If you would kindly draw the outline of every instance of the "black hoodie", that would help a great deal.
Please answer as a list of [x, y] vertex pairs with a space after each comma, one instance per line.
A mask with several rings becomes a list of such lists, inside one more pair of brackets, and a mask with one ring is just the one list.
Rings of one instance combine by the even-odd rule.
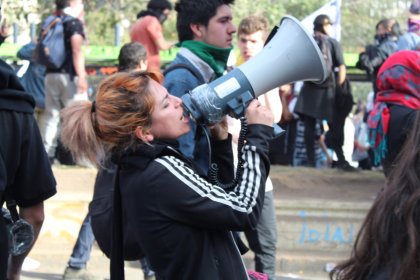
[[0, 59], [0, 109], [5, 110], [16, 111], [26, 113], [33, 113], [35, 104], [35, 102], [33, 98], [30, 94], [26, 93], [24, 89], [20, 83], [18, 78], [11, 67], [7, 63]]
[[[129, 222], [130, 230], [136, 233], [136, 237], [156, 273], [158, 279], [216, 279], [243, 280], [248, 279], [245, 267], [231, 231], [241, 231], [256, 227], [263, 203], [265, 191], [265, 182], [269, 171], [268, 144], [273, 128], [260, 125], [249, 125], [243, 155], [245, 160], [244, 171], [240, 181], [229, 191], [210, 183], [198, 174], [191, 162], [170, 147], [155, 144], [150, 146], [144, 145], [137, 150], [122, 157], [119, 163], [120, 167], [119, 178], [122, 201], [122, 218]], [[232, 159], [228, 160], [226, 154], [231, 153], [230, 139], [211, 144], [214, 152], [213, 162], [218, 162], [221, 173], [232, 174]]]

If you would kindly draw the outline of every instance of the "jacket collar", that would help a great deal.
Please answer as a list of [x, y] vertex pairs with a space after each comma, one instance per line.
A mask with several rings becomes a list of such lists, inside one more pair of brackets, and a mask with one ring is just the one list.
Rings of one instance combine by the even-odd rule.
[[177, 140], [159, 140], [149, 144], [142, 144], [135, 149], [128, 150], [118, 158], [115, 158], [112, 160], [123, 168], [129, 166], [133, 166], [137, 168], [142, 169], [146, 168], [148, 164], [157, 158], [164, 156], [171, 155], [186, 161], [188, 160], [177, 150]]

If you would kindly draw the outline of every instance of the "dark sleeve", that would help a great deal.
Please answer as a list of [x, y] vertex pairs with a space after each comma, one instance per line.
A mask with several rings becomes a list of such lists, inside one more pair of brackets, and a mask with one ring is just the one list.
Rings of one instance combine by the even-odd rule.
[[[268, 157], [268, 140], [272, 138], [273, 131], [272, 127], [260, 125], [248, 125], [247, 144], [243, 148], [243, 157], [245, 162], [243, 175], [237, 185], [229, 192], [218, 186], [211, 184], [199, 176], [181, 161], [170, 157], [160, 158], [155, 161], [164, 166], [157, 178], [155, 191], [159, 193], [158, 197], [160, 209], [164, 215], [174, 220], [185, 224], [208, 229], [243, 230], [255, 228], [261, 213], [265, 192], [265, 184], [269, 171], [270, 165]], [[171, 182], [171, 184], [165, 184], [161, 182]]]
[[389, 106], [390, 114], [390, 121], [388, 131], [388, 150], [387, 159], [392, 163], [395, 159], [401, 150], [413, 126], [417, 110], [411, 109], [405, 106], [393, 105]]
[[0, 35], [0, 45], [2, 45], [6, 39], [8, 37]]
[[[32, 114], [11, 112], [8, 117], [9, 127], [5, 128], [7, 137], [5, 141], [7, 146], [2, 146], [2, 152], [7, 164], [8, 182], [8, 193], [10, 190], [10, 195], [15, 199], [19, 207], [29, 207], [40, 203], [52, 196], [56, 193], [56, 184], [47, 155], [45, 151], [40, 133], [36, 122]], [[4, 117], [7, 112], [2, 111]]]
[[220, 182], [226, 184], [231, 182], [234, 178], [234, 163], [232, 145], [232, 137], [229, 133], [229, 137], [226, 140], [214, 141], [211, 142], [212, 152], [212, 163], [217, 164]]
[[359, 69], [366, 70], [370, 74], [371, 74], [382, 65], [389, 55], [390, 56], [396, 49], [396, 42], [386, 41], [378, 46], [374, 45], [370, 45], [366, 46], [365, 51], [359, 55], [359, 60], [356, 65]]
[[84, 29], [82, 22], [78, 19], [77, 18], [74, 18], [70, 19], [65, 19], [64, 25], [65, 27], [67, 38], [71, 38], [74, 35], [78, 34], [85, 38], [85, 34]]
[[332, 53], [333, 67], [338, 67], [345, 64], [344, 58], [342, 50], [340, 43], [336, 40], [332, 38], [330, 38], [330, 42], [332, 47]]
[[0, 151], [0, 205], [2, 204], [3, 200], [3, 199], [2, 195], [5, 190], [6, 186], [6, 177], [7, 179], [6, 167], [1, 150]]
[[32, 42], [21, 47], [17, 53], [17, 57], [21, 59], [28, 60], [32, 61], [32, 56], [36, 46], [36, 44]]

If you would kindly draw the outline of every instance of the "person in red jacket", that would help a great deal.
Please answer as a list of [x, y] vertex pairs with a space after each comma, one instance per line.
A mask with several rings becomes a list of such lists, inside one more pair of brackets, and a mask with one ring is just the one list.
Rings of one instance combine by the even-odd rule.
[[132, 27], [130, 33], [131, 41], [137, 41], [146, 47], [148, 62], [148, 70], [160, 70], [160, 61], [159, 50], [168, 50], [172, 45], [166, 41], [163, 34], [162, 25], [169, 15], [173, 5], [168, 0], [151, 0], [147, 6], [147, 10], [140, 11], [137, 16], [137, 20]]

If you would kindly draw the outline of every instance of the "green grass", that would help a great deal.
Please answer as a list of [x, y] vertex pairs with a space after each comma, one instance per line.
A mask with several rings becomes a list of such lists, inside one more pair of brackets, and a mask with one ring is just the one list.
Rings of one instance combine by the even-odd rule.
[[[90, 45], [84, 47], [84, 53], [86, 58], [87, 64], [115, 64], [117, 61], [120, 47], [114, 46], [108, 46]], [[3, 43], [0, 48], [0, 57], [10, 59], [15, 59], [17, 51], [20, 49], [21, 45], [7, 43]], [[160, 52], [161, 60], [163, 64], [165, 64], [173, 60], [175, 56], [178, 51], [178, 48], [172, 48], [168, 50]], [[353, 67], [356, 63], [358, 59], [358, 53], [345, 53], [344, 56], [345, 64], [349, 67]]]
[[[119, 52], [121, 47], [113, 46], [106, 46], [90, 45], [83, 48], [87, 64], [116, 64], [118, 59]], [[21, 46], [16, 44], [5, 43], [0, 46], [0, 57], [7, 59], [16, 59], [16, 55]], [[171, 50], [161, 52], [161, 59], [164, 64], [173, 60], [178, 50], [179, 49], [169, 49]]]

